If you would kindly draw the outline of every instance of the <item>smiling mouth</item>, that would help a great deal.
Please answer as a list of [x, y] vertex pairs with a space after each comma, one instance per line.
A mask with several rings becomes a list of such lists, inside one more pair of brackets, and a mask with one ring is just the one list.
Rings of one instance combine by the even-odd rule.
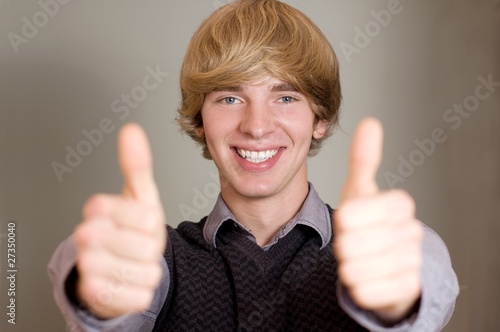
[[241, 157], [250, 162], [256, 164], [262, 163], [272, 158], [277, 154], [279, 150], [275, 150], [257, 151], [252, 151], [241, 149], [236, 149], [237, 154]]

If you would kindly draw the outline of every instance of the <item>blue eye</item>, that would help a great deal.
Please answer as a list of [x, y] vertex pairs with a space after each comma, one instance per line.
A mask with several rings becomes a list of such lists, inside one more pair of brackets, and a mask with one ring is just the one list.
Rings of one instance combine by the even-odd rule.
[[295, 101], [295, 98], [290, 96], [285, 96], [280, 98], [283, 103], [291, 103]]
[[237, 100], [235, 97], [225, 97], [224, 99], [223, 97], [223, 102], [226, 104], [235, 104]]

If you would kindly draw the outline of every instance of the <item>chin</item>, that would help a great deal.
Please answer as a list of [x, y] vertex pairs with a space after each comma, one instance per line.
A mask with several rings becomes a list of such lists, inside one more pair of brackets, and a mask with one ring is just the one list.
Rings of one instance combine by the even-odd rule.
[[235, 194], [248, 198], [254, 199], [265, 198], [272, 196], [276, 191], [277, 184], [272, 181], [262, 181], [251, 179], [247, 181], [239, 181], [231, 186]]

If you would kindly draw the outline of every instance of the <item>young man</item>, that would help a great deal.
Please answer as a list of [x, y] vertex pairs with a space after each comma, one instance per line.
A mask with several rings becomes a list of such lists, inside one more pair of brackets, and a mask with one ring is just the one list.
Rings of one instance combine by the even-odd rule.
[[181, 74], [182, 103], [178, 119], [182, 129], [203, 147], [204, 156], [213, 160], [219, 170], [221, 193], [213, 211], [199, 222], [183, 222], [177, 229], [167, 228], [152, 170], [152, 158], [145, 134], [139, 126], [130, 123], [122, 129], [119, 139], [120, 164], [126, 181], [123, 195], [95, 195], [84, 205], [82, 222], [73, 235], [58, 248], [49, 266], [57, 302], [73, 330], [100, 331], [352, 331], [438, 331], [450, 318], [458, 291], [457, 281], [445, 246], [438, 236], [415, 219], [414, 203], [408, 194], [398, 190], [380, 192], [375, 181], [382, 151], [382, 128], [375, 119], [366, 119], [359, 125], [352, 143], [349, 174], [338, 209], [334, 213], [319, 197], [307, 178], [307, 157], [316, 153], [337, 122], [341, 96], [337, 62], [333, 51], [319, 29], [304, 15], [290, 6], [274, 0], [241, 0], [221, 8], [209, 17], [196, 32], [187, 51]]

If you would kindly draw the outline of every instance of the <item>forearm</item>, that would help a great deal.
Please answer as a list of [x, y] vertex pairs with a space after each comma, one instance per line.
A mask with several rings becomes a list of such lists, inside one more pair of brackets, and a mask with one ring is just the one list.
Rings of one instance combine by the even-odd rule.
[[68, 278], [76, 263], [76, 248], [72, 237], [69, 238], [62, 242], [56, 250], [48, 266], [48, 273], [53, 285], [54, 298], [66, 321], [68, 326], [71, 331], [104, 331], [108, 332], [121, 331], [151, 331], [155, 323], [157, 313], [160, 311], [167, 295], [169, 280], [169, 274], [167, 266], [164, 260], [162, 260], [163, 274], [159, 289], [156, 291], [155, 296], [150, 309], [139, 314], [121, 316], [117, 318], [109, 320], [99, 320], [84, 309], [79, 307], [74, 300], [69, 295], [66, 288]]

